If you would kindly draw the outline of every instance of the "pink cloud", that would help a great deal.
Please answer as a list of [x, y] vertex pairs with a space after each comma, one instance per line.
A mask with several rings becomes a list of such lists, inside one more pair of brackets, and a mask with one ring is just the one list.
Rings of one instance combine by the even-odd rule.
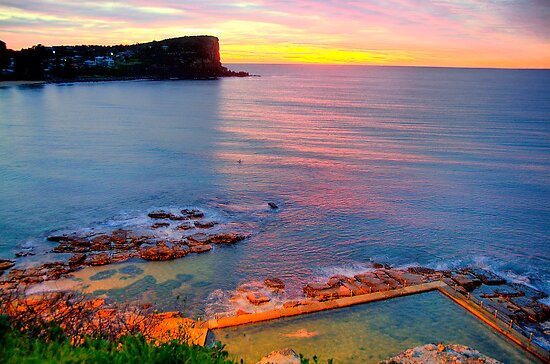
[[[191, 0], [185, 1], [163, 0], [152, 3], [144, 0], [107, 1], [31, 0], [26, 1], [4, 0], [0, 5], [0, 38], [13, 48], [27, 47], [37, 43], [50, 44], [96, 43], [107, 44], [144, 41], [188, 34], [210, 34], [220, 36], [222, 44], [235, 45], [244, 44], [249, 49], [255, 45], [290, 45], [310, 46], [317, 49], [328, 48], [358, 52], [404, 52], [410, 55], [406, 64], [431, 65], [500, 66], [550, 67], [550, 27], [545, 26], [550, 18], [550, 4], [543, 0], [513, 0], [504, 2], [481, 0], [440, 0], [436, 1], [412, 0], [342, 0], [299, 0], [293, 1], [251, 0], [233, 1]], [[250, 61], [254, 62], [254, 53], [247, 52]], [[265, 59], [268, 54], [258, 55], [257, 59]]]

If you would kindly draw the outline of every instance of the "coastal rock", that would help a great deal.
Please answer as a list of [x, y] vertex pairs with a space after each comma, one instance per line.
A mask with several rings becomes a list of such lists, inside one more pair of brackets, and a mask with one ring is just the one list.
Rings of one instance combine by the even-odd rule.
[[392, 266], [388, 264], [384, 263], [383, 263], [376, 262], [372, 263], [373, 268], [378, 269], [392, 269]]
[[451, 278], [455, 283], [463, 287], [466, 291], [470, 292], [480, 285], [481, 283], [478, 279], [468, 275], [464, 274], [454, 274]]
[[116, 229], [118, 230], [114, 230], [111, 235], [111, 241], [116, 244], [118, 243], [119, 244], [125, 243], [128, 237], [128, 231], [123, 229]]
[[85, 261], [87, 265], [95, 266], [99, 266], [104, 265], [111, 263], [111, 260], [109, 254], [105, 253], [100, 253], [96, 254], [92, 254], [88, 255]]
[[393, 357], [381, 362], [387, 364], [393, 363], [402, 364], [423, 364], [427, 363], [434, 364], [454, 364], [458, 363], [465, 364], [477, 364], [481, 363], [492, 364], [502, 364], [501, 362], [484, 355], [478, 351], [465, 346], [456, 344], [444, 345], [429, 344], [404, 351]]
[[13, 267], [15, 264], [15, 262], [10, 260], [2, 259], [0, 259], [0, 271], [3, 271]]
[[199, 244], [206, 244], [209, 242], [210, 236], [206, 234], [202, 233], [196, 233], [186, 238], [187, 244], [187, 245], [191, 246]]
[[166, 222], [158, 222], [151, 225], [151, 229], [156, 229], [170, 226], [170, 224]]
[[384, 272], [390, 277], [398, 282], [404, 286], [420, 284], [426, 282], [426, 279], [421, 275], [414, 274], [406, 271], [398, 270], [385, 270]]
[[170, 213], [165, 211], [159, 210], [161, 211], [155, 211], [148, 214], [148, 218], [149, 217], [153, 219], [168, 219], [173, 215]]
[[506, 283], [506, 280], [492, 272], [479, 268], [474, 268], [467, 270], [472, 274], [484, 284], [489, 285], [501, 285]]
[[383, 291], [388, 289], [387, 286], [383, 280], [379, 278], [372, 272], [366, 272], [368, 273], [359, 274], [354, 276], [355, 279], [359, 282], [369, 287], [370, 287], [370, 292], [374, 292]]
[[300, 364], [301, 360], [298, 354], [291, 349], [285, 348], [286, 349], [277, 350], [272, 352], [266, 356], [261, 359], [257, 364]]
[[[16, 253], [15, 256], [19, 258], [24, 257], [30, 256], [34, 256], [36, 254], [31, 250], [33, 249], [27, 249]], [[1, 272], [1, 267], [0, 270]], [[1, 262], [0, 264], [1, 266]]]
[[414, 266], [416, 267], [410, 267], [406, 270], [410, 273], [420, 275], [433, 275], [437, 272], [433, 269], [419, 266]]
[[188, 223], [184, 223], [179, 225], [178, 224], [177, 229], [180, 230], [184, 231], [192, 229], [195, 226]]
[[194, 223], [195, 227], [201, 229], [208, 229], [214, 227], [217, 223], [212, 221], [208, 222], [200, 222], [198, 221]]
[[191, 219], [196, 219], [204, 217], [204, 213], [197, 209], [184, 209], [180, 211], [186, 218]]
[[199, 245], [195, 245], [190, 247], [190, 252], [195, 253], [200, 253], [207, 252], [211, 250], [212, 250], [212, 245], [208, 244], [201, 244]]
[[269, 202], [268, 205], [271, 209], [278, 209], [278, 207], [275, 203], [271, 202]]
[[385, 289], [394, 289], [401, 288], [401, 286], [400, 282], [399, 282], [388, 275], [387, 271], [390, 271], [387, 269], [383, 269], [385, 270], [376, 270], [374, 273], [377, 277], [383, 281], [387, 288]]
[[246, 294], [246, 296], [247, 300], [251, 303], [255, 305], [259, 305], [270, 302], [271, 299], [263, 294], [259, 292], [250, 292]]
[[82, 265], [85, 261], [87, 257], [87, 255], [83, 253], [76, 253], [71, 256], [68, 261], [69, 266], [74, 267], [76, 267]]
[[277, 291], [285, 289], [285, 285], [283, 281], [281, 279], [271, 277], [273, 278], [268, 278], [264, 280], [264, 284], [269, 288], [273, 290]]
[[245, 239], [245, 236], [240, 234], [232, 233], [221, 233], [213, 236], [208, 239], [208, 243], [209, 242], [213, 244], [233, 244], [240, 241]]
[[328, 284], [322, 283], [309, 283], [304, 286], [303, 290], [306, 296], [312, 298], [316, 296], [318, 291], [329, 289], [331, 288]]
[[189, 247], [171, 244], [169, 245], [165, 242], [160, 242], [155, 245], [149, 246], [141, 246], [139, 253], [140, 258], [147, 260], [154, 261], [160, 261], [177, 259], [187, 255], [190, 251]]

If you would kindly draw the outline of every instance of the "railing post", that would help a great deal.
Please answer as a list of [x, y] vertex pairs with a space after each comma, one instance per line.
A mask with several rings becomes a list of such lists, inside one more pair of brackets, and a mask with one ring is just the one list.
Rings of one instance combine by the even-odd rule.
[[480, 307], [482, 310], [483, 306], [483, 301], [480, 301]]

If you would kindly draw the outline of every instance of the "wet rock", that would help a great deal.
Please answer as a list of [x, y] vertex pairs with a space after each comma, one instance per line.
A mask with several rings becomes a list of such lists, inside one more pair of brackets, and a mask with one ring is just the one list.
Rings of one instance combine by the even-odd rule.
[[58, 236], [51, 236], [47, 237], [47, 240], [53, 242], [64, 242], [68, 241], [69, 237], [65, 235], [60, 235]]
[[268, 205], [271, 209], [278, 209], [278, 207], [275, 203], [271, 202], [269, 202]]
[[184, 231], [192, 229], [194, 226], [189, 223], [184, 223], [179, 225], [176, 227], [179, 231], [180, 230]]
[[519, 306], [522, 312], [525, 313], [530, 320], [536, 322], [543, 322], [550, 319], [550, 307], [540, 302], [535, 301], [525, 302], [525, 300], [521, 300], [521, 296], [520, 298], [513, 298], [512, 300], [515, 304]]
[[385, 269], [383, 270], [376, 270], [374, 273], [379, 279], [383, 280], [387, 288], [385, 289], [394, 289], [401, 288], [402, 286], [398, 281], [394, 279], [386, 273], [388, 271]]
[[[19, 258], [20, 257], [34, 256], [35, 255], [31, 248], [27, 250], [23, 250], [19, 252], [18, 252], [14, 255]], [[0, 269], [1, 271], [1, 267]]]
[[303, 290], [306, 296], [312, 298], [317, 296], [317, 292], [323, 290], [329, 289], [331, 288], [328, 284], [322, 283], [309, 283], [304, 286]]
[[81, 265], [84, 264], [85, 261], [87, 257], [87, 255], [83, 253], [75, 253], [77, 254], [73, 254], [68, 260], [68, 263], [70, 267], [76, 267]]
[[478, 351], [462, 345], [454, 344], [445, 345], [443, 344], [429, 344], [404, 351], [393, 357], [381, 362], [387, 364], [393, 363], [400, 364], [423, 364], [427, 363], [436, 364], [462, 363], [463, 364], [477, 364], [481, 363], [492, 364], [503, 364], [498, 361], [482, 354]]
[[285, 285], [283, 281], [281, 279], [272, 277], [264, 280], [264, 284], [269, 288], [276, 291], [285, 289]]
[[390, 269], [393, 267], [390, 265], [385, 263], [381, 263], [375, 262], [371, 265], [373, 265], [373, 268], [378, 269]]
[[478, 279], [468, 275], [462, 274], [454, 274], [451, 278], [455, 283], [463, 287], [466, 291], [470, 292], [480, 285], [481, 283]]
[[197, 209], [184, 209], [180, 212], [188, 218], [192, 219], [196, 219], [204, 217], [204, 213]]
[[105, 253], [100, 253], [96, 254], [92, 254], [88, 255], [85, 261], [85, 264], [93, 266], [98, 266], [105, 265], [111, 263], [111, 260], [109, 254]]
[[407, 271], [397, 270], [385, 270], [385, 272], [388, 276], [392, 278], [404, 286], [415, 285], [420, 284], [426, 282], [426, 279], [421, 275], [414, 274]]
[[300, 364], [301, 360], [298, 354], [289, 348], [284, 348], [286, 349], [277, 350], [270, 353], [266, 356], [261, 359], [257, 364]]
[[187, 245], [191, 246], [193, 245], [202, 244], [206, 244], [209, 242], [210, 236], [206, 234], [202, 233], [196, 233], [186, 238], [187, 242]]
[[114, 230], [111, 234], [111, 240], [115, 243], [125, 243], [128, 237], [128, 231], [123, 229], [116, 229], [118, 230]]
[[190, 247], [190, 252], [195, 253], [200, 253], [207, 252], [211, 250], [212, 250], [212, 246], [209, 244], [201, 244], [199, 245], [195, 245]]
[[506, 280], [492, 272], [479, 268], [471, 268], [473, 269], [469, 269], [469, 272], [482, 282], [483, 284], [490, 285], [501, 285], [506, 283]]
[[245, 239], [245, 236], [240, 234], [230, 233], [220, 233], [210, 237], [208, 241], [213, 244], [233, 244], [240, 241]]
[[119, 251], [111, 254], [110, 259], [111, 257], [111, 263], [116, 263], [125, 261], [131, 258], [138, 257], [138, 253], [136, 252]]
[[198, 221], [194, 223], [195, 227], [201, 229], [208, 229], [214, 227], [217, 223], [212, 221], [208, 222], [200, 222]]
[[423, 267], [418, 266], [414, 267], [410, 267], [406, 270], [410, 273], [420, 275], [432, 275], [436, 274], [436, 271], [434, 269]]
[[152, 218], [153, 219], [169, 219], [172, 215], [171, 213], [161, 210], [157, 211], [156, 211], [149, 213], [148, 212], [148, 217]]
[[337, 287], [343, 285], [343, 284], [347, 279], [348, 278], [342, 275], [338, 275], [331, 277], [327, 282], [327, 284], [331, 287]]
[[170, 224], [165, 222], [158, 222], [151, 225], [151, 229], [156, 229], [170, 226]]
[[387, 290], [388, 288], [384, 281], [377, 277], [374, 273], [370, 272], [366, 272], [368, 273], [359, 274], [354, 276], [355, 280], [371, 288], [371, 290], [369, 291], [375, 292]]
[[15, 264], [15, 262], [10, 260], [2, 259], [0, 259], [0, 271], [3, 271], [13, 267]]
[[141, 246], [139, 253], [140, 258], [151, 261], [160, 261], [177, 259], [182, 257], [186, 255], [190, 252], [189, 248], [185, 246], [173, 245], [169, 245], [165, 242], [160, 242], [155, 245], [149, 246]]
[[255, 305], [259, 305], [270, 302], [270, 298], [266, 296], [259, 292], [250, 292], [246, 294], [246, 296], [247, 300], [251, 303]]

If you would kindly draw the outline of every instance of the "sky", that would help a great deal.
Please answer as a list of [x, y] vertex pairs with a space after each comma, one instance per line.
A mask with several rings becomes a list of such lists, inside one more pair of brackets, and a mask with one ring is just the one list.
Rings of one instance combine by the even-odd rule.
[[99, 44], [103, 45], [130, 44], [188, 35], [213, 35], [220, 38], [222, 63], [304, 63], [477, 67], [550, 68], [550, 0], [279, 0], [218, 1], [206, 0], [123, 0], [119, 1], [89, 0], [0, 0], [0, 38], [12, 49], [26, 48], [36, 44], [55, 45]]

